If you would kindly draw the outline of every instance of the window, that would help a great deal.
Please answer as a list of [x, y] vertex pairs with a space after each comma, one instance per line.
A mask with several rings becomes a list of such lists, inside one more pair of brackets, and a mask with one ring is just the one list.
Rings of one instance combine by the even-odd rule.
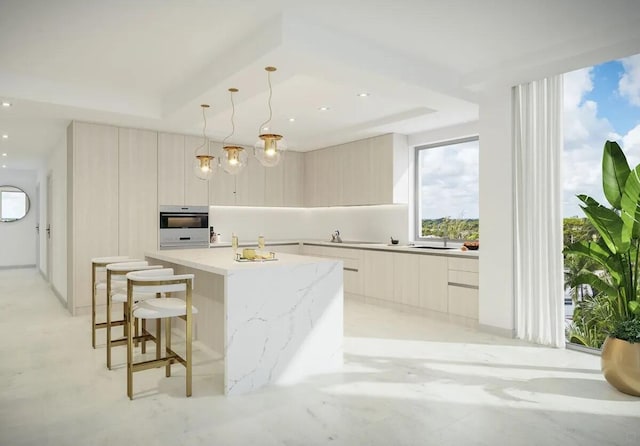
[[477, 137], [418, 147], [416, 149], [416, 239], [440, 241], [445, 239], [454, 240], [477, 240], [479, 236], [479, 208], [478, 204], [479, 164], [479, 141]]

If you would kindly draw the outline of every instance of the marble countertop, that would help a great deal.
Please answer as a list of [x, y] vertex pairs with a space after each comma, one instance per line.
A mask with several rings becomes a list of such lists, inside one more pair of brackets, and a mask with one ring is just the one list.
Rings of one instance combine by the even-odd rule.
[[427, 255], [452, 256], [460, 257], [479, 258], [479, 250], [472, 251], [472, 250], [463, 251], [458, 247], [450, 249], [424, 248], [416, 248], [422, 244], [414, 245], [394, 245], [382, 243], [354, 242], [349, 242], [335, 243], [327, 241], [317, 240], [304, 240], [304, 244], [320, 246], [325, 246], [337, 248], [342, 248], [361, 249], [407, 253]]
[[290, 267], [298, 265], [333, 262], [338, 261], [326, 258], [283, 253], [277, 253], [276, 260], [270, 261], [240, 262], [235, 261], [233, 251], [230, 247], [219, 249], [189, 249], [169, 250], [145, 252], [145, 257], [176, 264], [221, 275], [228, 275], [236, 271], [245, 271], [249, 269]]
[[[473, 250], [462, 251], [458, 246], [452, 249], [418, 248], [413, 245], [395, 245], [380, 243], [362, 241], [335, 243], [324, 240], [304, 239], [306, 240], [267, 240], [266, 247], [280, 245], [295, 244], [300, 243], [309, 245], [333, 247], [334, 248], [344, 248], [399, 252], [415, 254], [464, 257], [473, 258], [479, 258], [479, 250], [471, 251]], [[228, 242], [222, 242], [209, 245], [213, 248], [228, 247], [232, 245]], [[256, 247], [257, 241], [252, 242], [241, 242], [239, 247]]]

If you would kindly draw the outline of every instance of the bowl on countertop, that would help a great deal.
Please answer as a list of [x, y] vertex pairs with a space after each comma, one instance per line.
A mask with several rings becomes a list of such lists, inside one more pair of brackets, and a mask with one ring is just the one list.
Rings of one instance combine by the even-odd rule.
[[467, 248], [469, 250], [478, 250], [479, 248], [479, 241], [468, 241], [470, 242], [465, 242], [463, 243], [463, 247]]

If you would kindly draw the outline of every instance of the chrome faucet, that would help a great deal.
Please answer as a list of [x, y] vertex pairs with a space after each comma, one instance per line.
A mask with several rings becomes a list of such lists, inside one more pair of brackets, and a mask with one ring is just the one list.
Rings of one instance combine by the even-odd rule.
[[339, 230], [337, 230], [332, 234], [331, 238], [331, 242], [336, 243], [342, 243], [342, 239], [341, 239]]

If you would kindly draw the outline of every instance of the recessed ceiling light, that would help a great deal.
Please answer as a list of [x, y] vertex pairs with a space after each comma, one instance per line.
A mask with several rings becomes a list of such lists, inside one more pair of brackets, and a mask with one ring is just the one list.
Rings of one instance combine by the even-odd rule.
[[9, 102], [5, 101], [2, 102], [2, 107], [3, 107], [7, 108], [12, 106], [13, 105]]
[[4, 139], [8, 139], [9, 135], [8, 137], [8, 134], [3, 134], [2, 137]]
[[321, 106], [323, 107], [319, 107], [318, 110], [321, 111], [328, 111], [330, 108], [326, 106]]
[[360, 94], [359, 92], [357, 96], [360, 97], [367, 97], [371, 94], [365, 92], [361, 92]]
[[7, 157], [8, 156], [7, 153], [2, 153], [3, 158], [4, 157]]
[[3, 164], [2, 167], [2, 168], [6, 168], [7, 166]]
[[290, 119], [289, 117], [289, 122], [295, 122], [296, 119], [292, 117]]

